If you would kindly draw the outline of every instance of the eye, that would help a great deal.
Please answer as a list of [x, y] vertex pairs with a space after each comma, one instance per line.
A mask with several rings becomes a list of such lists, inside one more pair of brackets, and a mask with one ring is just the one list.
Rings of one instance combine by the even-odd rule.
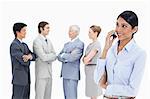
[[124, 28], [128, 27], [126, 25], [122, 25], [123, 29]]

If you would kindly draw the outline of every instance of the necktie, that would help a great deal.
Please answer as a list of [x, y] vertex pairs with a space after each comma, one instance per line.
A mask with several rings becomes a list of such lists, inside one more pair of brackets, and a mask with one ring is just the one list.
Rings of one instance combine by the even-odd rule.
[[45, 40], [48, 45], [48, 42], [46, 38]]

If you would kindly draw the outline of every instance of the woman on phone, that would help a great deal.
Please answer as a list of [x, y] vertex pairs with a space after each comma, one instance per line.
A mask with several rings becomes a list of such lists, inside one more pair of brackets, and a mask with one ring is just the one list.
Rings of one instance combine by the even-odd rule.
[[[138, 30], [138, 18], [136, 14], [132, 11], [123, 11], [117, 18], [116, 25], [116, 29], [109, 32], [106, 38], [105, 45], [101, 55], [99, 59], [98, 60], [97, 66], [94, 73], [94, 77], [97, 84], [100, 84], [101, 87], [106, 89], [104, 97], [104, 99], [133, 99], [136, 97], [139, 87], [143, 74], [145, 65], [146, 55], [145, 51], [142, 50], [137, 44], [134, 39], [134, 35]], [[118, 38], [118, 42], [112, 46], [113, 41], [117, 38]], [[112, 36], [113, 34], [114, 36], [114, 32], [117, 37]]]

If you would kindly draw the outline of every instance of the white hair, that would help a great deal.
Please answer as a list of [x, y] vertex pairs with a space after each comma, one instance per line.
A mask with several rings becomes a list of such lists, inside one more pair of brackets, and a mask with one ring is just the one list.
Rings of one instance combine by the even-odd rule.
[[80, 27], [77, 25], [71, 25], [69, 28], [70, 31], [73, 31], [79, 34], [80, 30]]

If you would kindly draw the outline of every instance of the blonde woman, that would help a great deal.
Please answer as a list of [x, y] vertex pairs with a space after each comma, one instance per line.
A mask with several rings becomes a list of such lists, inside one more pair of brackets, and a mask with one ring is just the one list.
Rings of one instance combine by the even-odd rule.
[[98, 86], [94, 81], [94, 71], [96, 66], [97, 60], [97, 59], [99, 56], [101, 52], [101, 48], [100, 43], [97, 39], [101, 31], [101, 30], [100, 26], [92, 25], [89, 30], [89, 34], [88, 35], [91, 40], [92, 40], [92, 44], [91, 42], [86, 49], [85, 54], [83, 60], [84, 65], [85, 63], [85, 67], [86, 83], [86, 87], [85, 92], [87, 97], [91, 97], [91, 99], [97, 99], [98, 96], [102, 94], [102, 92], [100, 88]]

